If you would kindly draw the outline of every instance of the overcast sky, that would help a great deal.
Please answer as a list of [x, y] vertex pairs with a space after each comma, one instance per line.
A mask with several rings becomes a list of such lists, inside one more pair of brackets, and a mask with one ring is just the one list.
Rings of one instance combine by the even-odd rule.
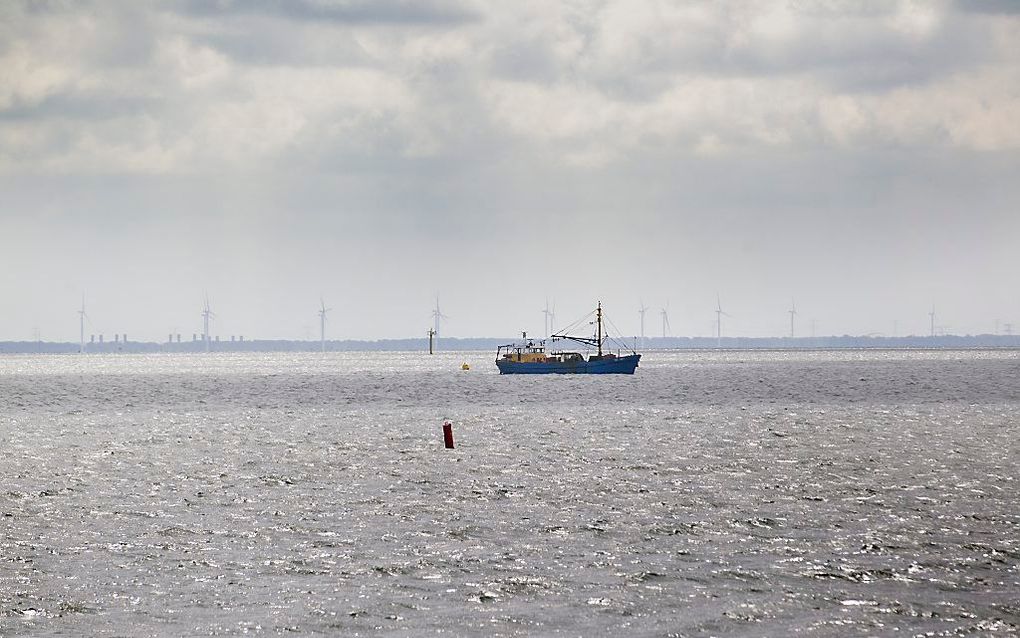
[[374, 1], [6, 2], [0, 8], [0, 339], [77, 340], [81, 294], [85, 293], [90, 332], [152, 340], [200, 331], [203, 296], [208, 294], [220, 338], [316, 338], [320, 295], [332, 309], [328, 332], [333, 339], [423, 336], [439, 293], [449, 336], [540, 334], [547, 297], [562, 325], [586, 313], [599, 298], [624, 334], [638, 333], [638, 306], [645, 302], [647, 335], [661, 335], [660, 309], [668, 304], [672, 335], [712, 335], [717, 293], [727, 313], [723, 334], [744, 336], [788, 334], [790, 300], [797, 300], [799, 334], [863, 334], [926, 334], [932, 305], [945, 332], [989, 333], [1009, 322], [1020, 328], [1020, 2], [875, 0], [498, 2]]

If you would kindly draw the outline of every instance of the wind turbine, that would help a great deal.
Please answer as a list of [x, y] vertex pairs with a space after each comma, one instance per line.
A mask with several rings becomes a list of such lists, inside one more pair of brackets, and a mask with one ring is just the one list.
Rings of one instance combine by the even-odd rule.
[[929, 314], [930, 320], [930, 333], [932, 338], [936, 337], [935, 336], [935, 319], [936, 315], [935, 306], [933, 302], [932, 309]]
[[791, 310], [787, 311], [790, 315], [790, 335], [791, 339], [795, 337], [794, 325], [795, 317], [797, 313], [795, 306], [795, 300], [791, 298]]
[[85, 343], [84, 334], [86, 317], [85, 308], [85, 296], [83, 292], [82, 297], [82, 301], [81, 308], [78, 312], [80, 319], [80, 348], [79, 353], [85, 353]]
[[324, 304], [324, 300], [320, 296], [320, 309], [318, 313], [320, 317], [320, 331], [321, 351], [325, 353], [325, 326], [327, 313], [332, 310], [331, 308], [327, 309]]
[[732, 316], [722, 310], [720, 297], [717, 292], [717, 308], [715, 312], [717, 316], [717, 322], [716, 320], [717, 328], [717, 348], [721, 348], [721, 318], [725, 316], [729, 317]]
[[555, 301], [552, 309], [550, 311], [548, 297], [543, 312], [545, 319], [545, 326], [546, 324], [545, 337], [548, 339], [554, 325], [555, 315]]
[[645, 347], [645, 314], [649, 308], [643, 304], [643, 300], [641, 300], [641, 304], [638, 312], [640, 316], [640, 329], [641, 343], [642, 347]]
[[204, 302], [204, 308], [202, 313], [203, 321], [203, 338], [206, 353], [210, 351], [210, 319], [216, 315], [211, 311], [208, 296], [206, 294]]
[[665, 307], [660, 309], [660, 311], [662, 322], [662, 334], [663, 338], [666, 338], [669, 331], [670, 327], [668, 316], [668, 311], [669, 303], [668, 300]]
[[440, 311], [439, 296], [437, 293], [436, 298], [436, 304], [435, 308], [432, 312], [432, 316], [434, 320], [434, 328], [436, 341], [437, 343], [440, 335], [441, 320], [450, 318]]

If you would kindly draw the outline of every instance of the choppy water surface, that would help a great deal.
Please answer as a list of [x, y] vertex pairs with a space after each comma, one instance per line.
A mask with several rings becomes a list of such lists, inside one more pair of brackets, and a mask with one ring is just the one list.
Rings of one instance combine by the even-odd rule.
[[[1014, 351], [914, 352], [824, 352], [648, 353], [634, 377], [499, 377], [488, 353], [427, 356], [406, 353], [170, 356], [0, 357], [0, 635], [145, 636], [275, 634], [736, 636], [741, 635], [1002, 635], [1020, 632], [1020, 354]], [[442, 419], [453, 420], [458, 449], [442, 449]]]

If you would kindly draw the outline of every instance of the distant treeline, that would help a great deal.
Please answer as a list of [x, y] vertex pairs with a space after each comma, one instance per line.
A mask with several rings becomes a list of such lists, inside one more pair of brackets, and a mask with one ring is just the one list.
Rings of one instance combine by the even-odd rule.
[[[626, 338], [606, 346], [610, 350], [695, 349], [829, 349], [881, 348], [1020, 348], [1020, 335], [944, 335], [933, 337], [914, 336], [896, 337], [843, 335], [822, 337], [725, 337], [720, 340], [707, 337], [648, 337], [642, 345], [639, 338]], [[205, 343], [199, 340], [168, 343], [120, 341], [86, 344], [86, 353], [199, 353], [205, 351]], [[322, 347], [319, 341], [297, 340], [247, 340], [243, 341], [210, 341], [210, 352], [316, 352]], [[326, 350], [332, 352], [363, 351], [428, 351], [428, 341], [425, 337], [405, 339], [361, 340], [330, 340], [325, 343]], [[34, 341], [0, 341], [0, 353], [28, 354], [37, 353], [67, 354], [79, 352], [79, 343]], [[514, 338], [459, 338], [449, 337], [438, 340], [436, 351], [464, 351], [495, 350], [497, 346], [512, 343]], [[553, 349], [578, 349], [569, 342], [561, 341], [553, 345]]]

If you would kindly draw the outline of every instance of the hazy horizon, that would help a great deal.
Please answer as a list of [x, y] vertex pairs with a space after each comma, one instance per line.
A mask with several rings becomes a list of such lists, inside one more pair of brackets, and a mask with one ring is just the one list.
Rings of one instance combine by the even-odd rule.
[[[878, 330], [857, 333], [825, 331], [816, 319], [796, 319], [794, 336], [798, 338], [879, 337], [897, 338], [926, 337], [931, 333], [930, 318], [926, 317], [926, 324], [916, 331], [904, 331], [905, 325], [920, 325], [917, 321], [907, 322], [896, 320], [888, 322], [889, 332]], [[91, 311], [86, 307], [85, 341], [102, 339], [109, 344], [116, 338], [128, 337], [132, 341], [165, 342], [170, 334], [184, 342], [202, 339], [201, 316], [194, 330], [169, 329], [160, 334], [123, 329], [105, 330], [93, 321]], [[301, 324], [298, 335], [255, 334], [240, 332], [222, 332], [217, 328], [218, 316], [211, 322], [210, 339], [231, 340], [285, 340], [319, 342], [320, 338], [318, 319]], [[715, 318], [704, 324], [712, 330], [700, 333], [677, 332], [673, 327], [673, 309], [668, 310], [669, 329], [663, 334], [661, 308], [646, 307], [645, 338], [717, 339]], [[785, 326], [773, 321], [774, 332], [757, 332], [743, 328], [747, 323], [734, 320], [732, 314], [723, 321], [722, 338], [759, 338], [766, 339], [790, 337], [789, 310], [786, 310]], [[380, 336], [354, 336], [338, 330], [329, 318], [325, 336], [326, 341], [366, 341], [427, 339], [427, 331], [434, 320], [429, 318], [418, 334], [409, 333]], [[956, 331], [944, 324], [936, 307], [935, 336], [1017, 335], [1020, 330], [1020, 325], [997, 319], [989, 329], [970, 332]], [[75, 308], [74, 333], [63, 337], [43, 334], [39, 328], [33, 328], [32, 335], [12, 338], [0, 335], [0, 342], [17, 342], [40, 341], [77, 343], [79, 339], [79, 318]], [[633, 322], [621, 321], [618, 315], [605, 314], [614, 327], [606, 329], [610, 335], [627, 338], [640, 336], [640, 313], [636, 313]], [[502, 338], [520, 334], [522, 330], [476, 334], [463, 334], [451, 332], [448, 319], [441, 324], [444, 338], [473, 339]], [[540, 310], [538, 324], [526, 333], [533, 338], [545, 337]], [[575, 334], [586, 334], [586, 327], [568, 332]], [[556, 329], [561, 331], [567, 322], [557, 322]], [[227, 323], [234, 326], [242, 322], [235, 320]], [[333, 315], [333, 308], [329, 307], [328, 317]], [[585, 319], [583, 314], [573, 319]], [[802, 314], [798, 305], [796, 314]]]
[[995, 0], [911, 2], [597, 2], [488, 4], [465, 1], [308, 2], [4, 4], [0, 12], [0, 228], [4, 256], [0, 282], [0, 340], [76, 341], [82, 294], [91, 321], [85, 332], [152, 342], [201, 332], [204, 296], [216, 314], [211, 334], [259, 339], [316, 339], [320, 297], [331, 309], [327, 339], [409, 338], [425, 335], [437, 293], [446, 316], [444, 336], [473, 337], [542, 333], [547, 298], [561, 326], [588, 313], [599, 299], [624, 335], [639, 334], [638, 306], [646, 304], [645, 335], [661, 336], [661, 307], [669, 306], [670, 336], [714, 336], [717, 294], [725, 311], [723, 336], [788, 336], [790, 300], [797, 301], [797, 336], [844, 334], [927, 335], [933, 303], [938, 333], [977, 334], [1020, 330], [1020, 290], [1015, 283], [1020, 218], [1020, 4]]

